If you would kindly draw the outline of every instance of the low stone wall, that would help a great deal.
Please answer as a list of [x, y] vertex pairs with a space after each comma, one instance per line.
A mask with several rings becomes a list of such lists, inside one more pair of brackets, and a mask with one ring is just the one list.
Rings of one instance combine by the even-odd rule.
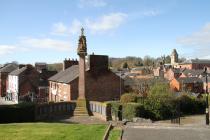
[[93, 115], [102, 119], [106, 121], [107, 121], [111, 120], [111, 108], [110, 104], [107, 104], [102, 102], [90, 101], [89, 104], [90, 111], [91, 111]]
[[76, 103], [74, 102], [60, 102], [56, 103], [49, 103], [36, 105], [35, 112], [35, 120], [43, 120], [50, 119], [57, 116], [62, 115], [67, 115], [72, 116], [73, 114], [73, 112], [76, 106]]

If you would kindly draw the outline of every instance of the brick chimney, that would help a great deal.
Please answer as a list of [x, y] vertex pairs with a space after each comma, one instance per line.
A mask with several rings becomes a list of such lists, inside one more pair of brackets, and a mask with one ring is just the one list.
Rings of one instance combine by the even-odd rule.
[[95, 75], [97, 75], [108, 71], [108, 56], [106, 55], [89, 55], [89, 61], [88, 59], [89, 64], [90, 72]]
[[63, 62], [63, 70], [64, 70], [74, 65], [78, 65], [78, 61], [75, 59], [76, 60], [72, 59], [72, 61], [69, 57], [68, 61], [66, 58]]

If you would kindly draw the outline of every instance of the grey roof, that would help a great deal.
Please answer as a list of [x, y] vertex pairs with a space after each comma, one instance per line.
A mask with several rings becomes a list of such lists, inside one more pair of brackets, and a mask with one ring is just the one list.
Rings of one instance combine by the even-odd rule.
[[183, 72], [184, 74], [188, 76], [189, 75], [197, 77], [201, 75], [203, 75], [204, 71], [205, 70], [199, 70], [189, 69], [185, 69]]
[[18, 68], [18, 65], [16, 64], [10, 63], [12, 64], [8, 64], [0, 69], [0, 72], [5, 72], [9, 73], [13, 71]]
[[192, 64], [193, 62], [193, 64], [197, 63], [200, 64], [198, 63], [205, 64], [210, 64], [210, 60], [208, 59], [189, 59], [191, 60], [187, 60], [180, 64]]
[[203, 83], [202, 79], [201, 79], [197, 77], [181, 77], [177, 79], [180, 83]]
[[48, 80], [50, 81], [54, 81], [64, 83], [69, 83], [73, 80], [77, 78], [79, 75], [79, 67], [78, 65], [74, 65], [70, 67], [63, 71], [61, 71], [55, 75], [49, 78]]
[[175, 73], [181, 73], [183, 70], [184, 69], [176, 68], [172, 68], [171, 70]]
[[9, 74], [9, 75], [13, 75], [17, 76], [23, 72], [27, 69], [27, 67], [23, 67], [19, 69], [17, 69], [15, 70], [10, 73]]

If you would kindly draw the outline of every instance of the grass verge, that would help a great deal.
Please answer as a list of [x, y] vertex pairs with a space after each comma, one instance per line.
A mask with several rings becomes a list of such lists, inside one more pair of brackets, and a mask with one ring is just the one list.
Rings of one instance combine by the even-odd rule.
[[107, 126], [105, 125], [93, 125], [73, 124], [53, 123], [15, 123], [13, 124], [0, 124], [0, 139], [3, 140], [98, 140], [102, 139], [103, 136], [105, 132]]

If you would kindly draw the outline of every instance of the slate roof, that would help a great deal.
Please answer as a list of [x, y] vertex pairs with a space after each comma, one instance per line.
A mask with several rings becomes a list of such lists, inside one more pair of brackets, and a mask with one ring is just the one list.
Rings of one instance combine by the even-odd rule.
[[74, 65], [70, 67], [63, 71], [61, 71], [48, 79], [50, 81], [54, 81], [64, 83], [69, 83], [73, 80], [77, 78], [79, 75], [79, 67], [78, 65]]
[[182, 73], [183, 69], [177, 68], [172, 68], [171, 70], [175, 73], [179, 74]]
[[205, 70], [197, 70], [191, 69], [187, 69], [182, 72], [187, 76], [189, 75], [199, 77], [197, 76], [203, 75], [204, 71]]
[[203, 83], [202, 79], [201, 79], [197, 77], [181, 77], [177, 79], [180, 83], [188, 84], [191, 83]]
[[191, 60], [187, 60], [180, 64], [196, 64], [194, 63], [200, 64], [198, 63], [203, 64], [210, 64], [210, 60], [208, 59], [189, 59]]
[[23, 72], [27, 69], [27, 67], [23, 67], [19, 69], [17, 69], [15, 70], [10, 73], [9, 74], [9, 75], [13, 75], [17, 76]]
[[9, 73], [13, 71], [18, 68], [18, 65], [16, 64], [7, 64], [7, 65], [1, 68], [0, 71], [1, 72], [5, 72]]

